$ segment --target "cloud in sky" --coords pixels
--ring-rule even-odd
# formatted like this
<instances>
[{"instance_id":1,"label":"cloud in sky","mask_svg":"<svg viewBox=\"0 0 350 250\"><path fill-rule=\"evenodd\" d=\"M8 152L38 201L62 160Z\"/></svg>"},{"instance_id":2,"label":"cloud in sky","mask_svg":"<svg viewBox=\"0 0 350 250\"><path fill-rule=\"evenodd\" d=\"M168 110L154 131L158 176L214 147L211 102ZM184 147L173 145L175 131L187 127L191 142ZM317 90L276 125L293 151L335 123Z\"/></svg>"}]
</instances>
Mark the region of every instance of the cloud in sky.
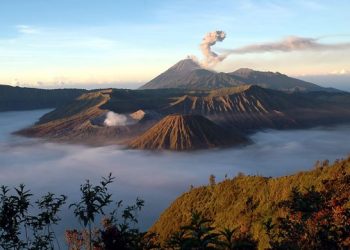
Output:
<instances>
[{"instance_id":1,"label":"cloud in sky","mask_svg":"<svg viewBox=\"0 0 350 250\"><path fill-rule=\"evenodd\" d=\"M340 69L342 70L335 70L330 72L331 74L336 75L345 75L350 74L350 71L345 69Z\"/></svg>"},{"instance_id":2,"label":"cloud in sky","mask_svg":"<svg viewBox=\"0 0 350 250\"><path fill-rule=\"evenodd\" d=\"M104 4L94 1L77 0L73 2L69 0L63 0L58 3L48 3L41 1L29 4L16 4L14 0L1 4L2 13L0 21L0 82L7 83L16 78L26 82L51 82L56 75L63 75L75 82L87 82L86 73L103 82L109 82L118 79L125 81L147 81L192 52L199 57L198 42L206 32L220 28L227 32L228 36L220 47L227 45L228 49L242 47L262 40L267 41L290 34L298 34L303 37L317 37L323 34L340 34L348 32L349 14L350 1L339 0L336 5L329 2L309 1L252 1L240 0L236 1L224 0L214 4L209 0L203 0L199 6L196 0L179 0L174 4L168 1L151 0L139 5L135 0L122 2L108 1ZM278 70L287 74L293 73L289 65L282 67L276 61L282 59L287 60L293 55L285 53L262 53L252 58L247 54L241 54L238 60L248 62L234 64L234 56L217 67L226 67L230 72L237 67L254 67L258 60L265 64L259 69ZM345 62L341 55L336 58L331 55L332 51L321 60L315 61L308 60L311 73L330 72L334 69L349 69L349 62ZM305 59L301 58L294 64L299 67L298 73L305 73ZM324 53L311 52L309 56L317 56ZM333 41L341 42L342 38L337 38ZM343 57L349 57L350 53L346 52Z\"/></svg>"},{"instance_id":3,"label":"cloud in sky","mask_svg":"<svg viewBox=\"0 0 350 250\"><path fill-rule=\"evenodd\" d=\"M16 27L19 33L24 34L39 34L40 32L41 31L37 28L32 26L26 25L17 25Z\"/></svg>"}]
</instances>

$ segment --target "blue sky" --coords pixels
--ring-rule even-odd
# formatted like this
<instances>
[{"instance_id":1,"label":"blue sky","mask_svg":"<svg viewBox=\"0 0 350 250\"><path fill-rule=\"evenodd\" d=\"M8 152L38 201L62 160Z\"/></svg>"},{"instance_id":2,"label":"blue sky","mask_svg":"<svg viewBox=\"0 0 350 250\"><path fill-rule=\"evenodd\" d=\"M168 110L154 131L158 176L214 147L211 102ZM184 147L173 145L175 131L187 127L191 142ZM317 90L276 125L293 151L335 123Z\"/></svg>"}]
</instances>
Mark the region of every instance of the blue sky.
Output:
<instances>
[{"instance_id":1,"label":"blue sky","mask_svg":"<svg viewBox=\"0 0 350 250\"><path fill-rule=\"evenodd\" d=\"M303 0L287 1L264 1L260 0L242 1L207 1L203 0L173 1L164 0L160 1L62 0L0 0L0 83L46 86L61 84L92 84L121 83L126 84L146 82L181 59L193 54L201 58L199 47L201 40L206 33L215 30L224 30L228 36L223 42L215 46L213 50L230 49L256 43L275 41L291 35L316 38L323 37L322 42L329 43L350 42L350 1L307 1ZM277 52L231 56L214 68L219 71L232 71L242 66L260 70L278 71L295 76L303 76L348 75L350 68L350 50L338 51L275 53Z\"/></svg>"}]
</instances>

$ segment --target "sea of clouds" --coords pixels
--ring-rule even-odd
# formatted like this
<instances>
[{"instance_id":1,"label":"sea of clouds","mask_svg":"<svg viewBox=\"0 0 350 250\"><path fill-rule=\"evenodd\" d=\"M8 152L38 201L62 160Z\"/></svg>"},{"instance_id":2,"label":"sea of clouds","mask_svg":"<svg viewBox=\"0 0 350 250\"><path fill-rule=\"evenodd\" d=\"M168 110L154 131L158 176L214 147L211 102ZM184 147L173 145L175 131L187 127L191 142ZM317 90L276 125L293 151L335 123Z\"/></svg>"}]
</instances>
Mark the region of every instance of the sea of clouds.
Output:
<instances>
[{"instance_id":1,"label":"sea of clouds","mask_svg":"<svg viewBox=\"0 0 350 250\"><path fill-rule=\"evenodd\" d=\"M138 196L146 201L145 207L140 215L140 225L144 229L150 226L173 200L183 192L189 190L190 185L198 186L208 183L209 174L215 174L219 182L227 174L230 179L239 172L269 176L281 176L312 168L315 161L326 159L332 160L347 156L350 151L350 125L322 127L306 130L293 130L283 131L269 130L252 135L253 144L244 147L221 150L217 149L183 153L138 151L121 149L117 146L91 147L82 145L60 144L49 142L39 139L32 139L15 136L11 132L29 125L37 120L46 110L39 111L13 112L6 112L0 113L0 185L6 185L13 186L22 183L26 184L29 189L38 196L50 191L59 194L65 194L69 196L69 203L79 198L79 185L87 179L91 180L95 183L102 177L111 172L116 178L110 189L113 193L115 200L124 200L126 204L131 204ZM62 233L65 228L80 226L75 221L70 210L66 207L63 212L63 222L57 230Z\"/></svg>"}]
</instances>

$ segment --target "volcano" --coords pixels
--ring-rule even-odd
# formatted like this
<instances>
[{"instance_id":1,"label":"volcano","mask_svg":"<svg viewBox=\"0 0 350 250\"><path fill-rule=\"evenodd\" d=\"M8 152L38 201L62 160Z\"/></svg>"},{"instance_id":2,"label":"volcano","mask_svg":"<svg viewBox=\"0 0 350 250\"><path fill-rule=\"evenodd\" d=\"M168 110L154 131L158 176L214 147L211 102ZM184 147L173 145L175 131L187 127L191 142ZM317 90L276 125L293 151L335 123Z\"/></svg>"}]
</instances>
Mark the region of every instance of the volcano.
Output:
<instances>
[{"instance_id":1,"label":"volcano","mask_svg":"<svg viewBox=\"0 0 350 250\"><path fill-rule=\"evenodd\" d=\"M191 59L189 58L180 61L170 68L144 85L139 88L142 89L172 89L176 88L192 90L207 90L223 88L244 85L257 85L266 88L289 92L308 92L317 91L338 92L342 92L332 88L325 88L315 84L287 76L278 72L269 72L257 71L246 68L242 68L230 73L218 72L201 67L198 63Z\"/></svg>"},{"instance_id":2,"label":"volcano","mask_svg":"<svg viewBox=\"0 0 350 250\"><path fill-rule=\"evenodd\" d=\"M182 87L183 79L186 79L190 77L191 73L198 70L202 70L201 66L196 62L193 60L189 58L182 60L177 63L167 70L144 85L139 88L142 89L148 89L171 88L177 88Z\"/></svg>"},{"instance_id":3,"label":"volcano","mask_svg":"<svg viewBox=\"0 0 350 250\"><path fill-rule=\"evenodd\" d=\"M130 148L138 149L161 150L161 149L182 151L180 150L190 150L210 148L238 144L249 141L239 133L233 129L227 130L223 128L204 117L199 115L177 115L168 115L140 136L130 143Z\"/></svg>"}]
</instances>

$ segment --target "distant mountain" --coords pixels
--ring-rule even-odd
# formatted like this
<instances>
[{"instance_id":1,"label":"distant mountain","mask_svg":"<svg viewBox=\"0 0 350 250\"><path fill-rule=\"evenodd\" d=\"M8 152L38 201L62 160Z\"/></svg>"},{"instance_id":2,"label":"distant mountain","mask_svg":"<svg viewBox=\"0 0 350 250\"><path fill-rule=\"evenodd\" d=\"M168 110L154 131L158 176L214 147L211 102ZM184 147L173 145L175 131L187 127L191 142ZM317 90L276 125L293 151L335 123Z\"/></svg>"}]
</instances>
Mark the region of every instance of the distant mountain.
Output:
<instances>
[{"instance_id":1,"label":"distant mountain","mask_svg":"<svg viewBox=\"0 0 350 250\"><path fill-rule=\"evenodd\" d=\"M189 150L209 148L231 145L247 142L247 140L239 133L232 130L226 130L200 115L168 115L143 134L130 143L130 148L141 149L158 150L162 149L177 150Z\"/></svg>"},{"instance_id":2,"label":"distant mountain","mask_svg":"<svg viewBox=\"0 0 350 250\"><path fill-rule=\"evenodd\" d=\"M330 92L339 90L329 88L325 88L312 83L289 77L283 74L279 73L255 71L251 69L247 69L243 68L231 73L216 72L202 68L200 65L191 59L186 59L179 62L149 82L139 88L142 89L151 89L174 88L193 89L197 90L210 89L215 89L249 84L250 85L256 85L267 88L284 91L326 91Z\"/></svg>"},{"instance_id":3,"label":"distant mountain","mask_svg":"<svg viewBox=\"0 0 350 250\"><path fill-rule=\"evenodd\" d=\"M54 89L50 90L46 89L29 88L15 87L7 85L0 85L0 111L23 110L41 109L48 108L56 108L67 104L87 91L82 89Z\"/></svg>"}]
</instances>

